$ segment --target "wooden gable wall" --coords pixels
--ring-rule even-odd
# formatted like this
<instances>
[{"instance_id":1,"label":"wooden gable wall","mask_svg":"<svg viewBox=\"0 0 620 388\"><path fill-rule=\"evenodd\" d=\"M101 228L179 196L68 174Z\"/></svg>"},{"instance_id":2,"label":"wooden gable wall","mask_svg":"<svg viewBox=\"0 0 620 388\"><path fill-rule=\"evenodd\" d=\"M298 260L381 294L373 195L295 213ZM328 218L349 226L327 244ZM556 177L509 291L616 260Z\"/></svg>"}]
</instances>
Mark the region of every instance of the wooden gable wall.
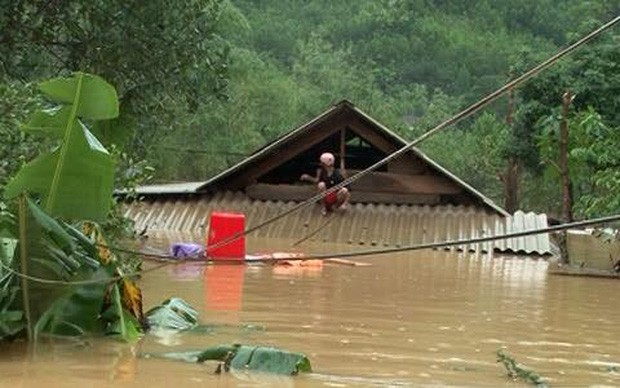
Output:
<instances>
[{"instance_id":1,"label":"wooden gable wall","mask_svg":"<svg viewBox=\"0 0 620 388\"><path fill-rule=\"evenodd\" d=\"M315 194L315 186L299 182L299 176L303 173L314 174L318 165L318 156L324 152L333 152L336 157L336 166L339 166L341 131L345 130L347 146L345 163L349 176L367 168L402 147L401 142L350 107L344 106L314 122L281 142L254 155L248 164L213 183L208 190L212 192L223 190L243 190L250 198L266 200L301 201ZM373 203L442 205L483 205L481 199L469 192L460 184L432 166L414 152L410 151L365 175L351 184L352 202Z\"/></svg>"}]
</instances>

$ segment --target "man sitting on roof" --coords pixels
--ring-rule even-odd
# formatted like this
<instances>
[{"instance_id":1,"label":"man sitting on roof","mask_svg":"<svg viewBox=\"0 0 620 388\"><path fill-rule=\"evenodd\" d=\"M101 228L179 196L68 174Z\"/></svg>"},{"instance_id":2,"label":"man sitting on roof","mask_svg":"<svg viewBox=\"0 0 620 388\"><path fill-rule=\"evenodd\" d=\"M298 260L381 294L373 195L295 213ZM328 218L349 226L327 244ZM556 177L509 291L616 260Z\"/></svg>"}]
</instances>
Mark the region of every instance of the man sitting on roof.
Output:
<instances>
[{"instance_id":1,"label":"man sitting on roof","mask_svg":"<svg viewBox=\"0 0 620 388\"><path fill-rule=\"evenodd\" d=\"M318 191L322 193L344 181L344 176L346 173L343 169L339 170L334 167L334 163L335 159L333 154L329 153L323 153L320 157L320 167L317 169L315 178L307 174L301 174L300 181L312 182L317 184ZM337 190L324 195L322 202L322 215L325 215L334 208L345 210L347 206L350 197L350 193L347 187L342 187Z\"/></svg>"}]
</instances>

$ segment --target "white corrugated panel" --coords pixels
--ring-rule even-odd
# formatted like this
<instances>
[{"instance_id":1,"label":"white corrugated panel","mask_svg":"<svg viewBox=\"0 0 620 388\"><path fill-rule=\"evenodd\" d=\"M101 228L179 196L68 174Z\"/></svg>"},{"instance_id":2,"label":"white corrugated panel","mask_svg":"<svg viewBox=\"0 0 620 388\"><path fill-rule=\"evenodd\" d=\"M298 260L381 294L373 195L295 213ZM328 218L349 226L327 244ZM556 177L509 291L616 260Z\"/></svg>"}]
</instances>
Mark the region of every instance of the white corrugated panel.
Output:
<instances>
[{"instance_id":1,"label":"white corrugated panel","mask_svg":"<svg viewBox=\"0 0 620 388\"><path fill-rule=\"evenodd\" d=\"M546 214L526 213L522 211L517 211L511 216L500 219L496 222L495 231L495 235L507 234L546 228L548 227ZM546 254L551 254L551 245L548 234L538 234L534 235L526 236L502 240L494 240L494 249L503 252L507 251L516 252Z\"/></svg>"}]
</instances>

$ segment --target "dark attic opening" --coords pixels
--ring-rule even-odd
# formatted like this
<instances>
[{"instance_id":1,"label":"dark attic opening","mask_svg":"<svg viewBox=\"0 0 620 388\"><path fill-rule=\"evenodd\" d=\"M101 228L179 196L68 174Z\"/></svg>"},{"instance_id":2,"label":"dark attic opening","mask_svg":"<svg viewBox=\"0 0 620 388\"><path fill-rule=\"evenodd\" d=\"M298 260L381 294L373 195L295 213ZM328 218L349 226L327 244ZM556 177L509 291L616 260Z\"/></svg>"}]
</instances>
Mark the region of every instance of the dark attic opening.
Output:
<instances>
[{"instance_id":1,"label":"dark attic opening","mask_svg":"<svg viewBox=\"0 0 620 388\"><path fill-rule=\"evenodd\" d=\"M347 170L363 170L385 158L387 154L381 151L372 145L358 134L347 128L342 129L344 130L338 131L277 167L271 170L258 178L258 183L275 184L294 184L298 183L301 174L305 173L313 175L319 166L319 158L322 153L327 152L331 152L336 157L336 167L340 168L342 155L344 155L344 165ZM374 171L387 171L387 167L384 165Z\"/></svg>"}]
</instances>

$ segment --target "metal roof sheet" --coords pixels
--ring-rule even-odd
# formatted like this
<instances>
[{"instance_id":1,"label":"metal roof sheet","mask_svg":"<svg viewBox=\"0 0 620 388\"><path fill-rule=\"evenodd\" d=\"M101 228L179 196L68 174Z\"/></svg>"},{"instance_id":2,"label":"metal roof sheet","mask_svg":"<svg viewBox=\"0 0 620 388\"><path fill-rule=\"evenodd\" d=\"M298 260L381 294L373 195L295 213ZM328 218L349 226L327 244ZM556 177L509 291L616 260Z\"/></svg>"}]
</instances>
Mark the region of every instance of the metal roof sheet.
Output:
<instances>
[{"instance_id":1,"label":"metal roof sheet","mask_svg":"<svg viewBox=\"0 0 620 388\"><path fill-rule=\"evenodd\" d=\"M495 235L543 227L547 226L546 215L518 212L511 216L505 217L487 212L479 208L460 206L425 206L370 204L354 204L343 214L332 214L329 221L321 215L317 204L308 206L268 224L250 235L257 238L284 238L296 242L307 237L309 241L318 241L382 247L401 247L423 243L428 243ZM262 224L296 205L296 202L266 201L252 200L241 192L220 192L208 197L158 199L126 205L125 215L134 220L136 230L153 230L186 233L201 233L205 235L209 227L210 215L213 211L240 212L245 214L246 228ZM464 251L486 252L493 251L535 254L551 254L552 245L547 234L530 236L461 246L455 248Z\"/></svg>"},{"instance_id":2,"label":"metal roof sheet","mask_svg":"<svg viewBox=\"0 0 620 388\"><path fill-rule=\"evenodd\" d=\"M140 186L136 188L137 193L146 195L151 194L187 194L196 193L198 188L205 184L205 181L200 181L198 182L183 182L179 183L157 184L150 185Z\"/></svg>"}]
</instances>

